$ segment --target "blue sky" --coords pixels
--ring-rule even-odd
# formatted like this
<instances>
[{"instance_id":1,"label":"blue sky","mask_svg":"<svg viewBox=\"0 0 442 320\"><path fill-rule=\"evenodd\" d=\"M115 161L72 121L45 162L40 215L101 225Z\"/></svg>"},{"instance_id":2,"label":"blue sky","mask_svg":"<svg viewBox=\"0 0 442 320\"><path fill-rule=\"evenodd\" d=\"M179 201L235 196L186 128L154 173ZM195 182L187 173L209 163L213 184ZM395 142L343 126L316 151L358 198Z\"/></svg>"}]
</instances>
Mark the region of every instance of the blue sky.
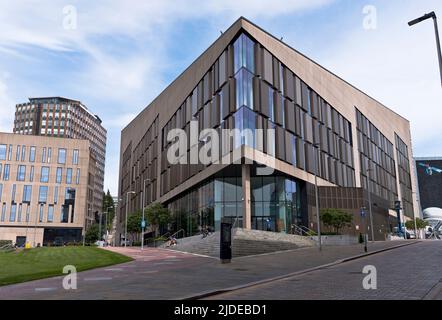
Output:
<instances>
[{"instance_id":1,"label":"blue sky","mask_svg":"<svg viewBox=\"0 0 442 320\"><path fill-rule=\"evenodd\" d=\"M208 0L204 1L188 0L112 1L108 0L86 1L0 1L0 131L11 131L15 103L26 102L28 97L49 96L63 96L80 100L102 118L108 131L108 142L105 187L115 194L117 190L120 130L136 115L220 35L220 30L225 30L240 16L244 16L337 74L385 104L411 121L414 152L416 156L440 156L442 152L441 102L442 94L439 77L433 27L430 20L411 29L406 25L407 21L433 10L442 15L442 2L438 0L394 0L384 1L332 0L275 0L271 2L258 0ZM375 30L363 29L364 14L362 9L368 5L376 7L377 21ZM77 12L76 29L65 29L67 6L73 6Z\"/></svg>"}]
</instances>

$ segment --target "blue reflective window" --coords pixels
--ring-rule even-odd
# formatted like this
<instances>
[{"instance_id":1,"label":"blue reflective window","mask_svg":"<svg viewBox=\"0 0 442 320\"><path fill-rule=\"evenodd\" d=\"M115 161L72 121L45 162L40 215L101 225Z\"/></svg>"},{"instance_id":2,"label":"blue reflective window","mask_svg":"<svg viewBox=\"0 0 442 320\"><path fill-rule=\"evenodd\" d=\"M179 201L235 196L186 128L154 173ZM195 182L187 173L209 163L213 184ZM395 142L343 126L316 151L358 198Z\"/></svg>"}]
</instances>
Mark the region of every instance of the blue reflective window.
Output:
<instances>
[{"instance_id":1,"label":"blue reflective window","mask_svg":"<svg viewBox=\"0 0 442 320\"><path fill-rule=\"evenodd\" d=\"M249 37L244 34L241 34L238 39L234 43L234 73L238 72L241 68L245 68L253 73L255 72L254 63L254 43Z\"/></svg>"},{"instance_id":2,"label":"blue reflective window","mask_svg":"<svg viewBox=\"0 0 442 320\"><path fill-rule=\"evenodd\" d=\"M22 202L27 203L25 202L29 203L31 202L32 190L32 186L30 185L25 185L23 191L23 198Z\"/></svg>"},{"instance_id":3,"label":"blue reflective window","mask_svg":"<svg viewBox=\"0 0 442 320\"><path fill-rule=\"evenodd\" d=\"M7 209L6 206L7 206L6 203L3 203L2 207L1 222L4 222L5 221L6 209Z\"/></svg>"},{"instance_id":4,"label":"blue reflective window","mask_svg":"<svg viewBox=\"0 0 442 320\"><path fill-rule=\"evenodd\" d=\"M41 169L41 173L40 182L44 183L48 183L49 181L49 171L50 171L49 167L42 167Z\"/></svg>"},{"instance_id":5,"label":"blue reflective window","mask_svg":"<svg viewBox=\"0 0 442 320\"><path fill-rule=\"evenodd\" d=\"M0 146L0 160L6 160L7 147L8 146L3 144L1 145Z\"/></svg>"},{"instance_id":6,"label":"blue reflective window","mask_svg":"<svg viewBox=\"0 0 442 320\"><path fill-rule=\"evenodd\" d=\"M56 183L62 183L62 170L64 170L60 167L58 167L56 171Z\"/></svg>"},{"instance_id":7,"label":"blue reflective window","mask_svg":"<svg viewBox=\"0 0 442 320\"><path fill-rule=\"evenodd\" d=\"M10 177L10 166L9 164L5 164L4 167L3 179L4 181L8 181Z\"/></svg>"},{"instance_id":8,"label":"blue reflective window","mask_svg":"<svg viewBox=\"0 0 442 320\"><path fill-rule=\"evenodd\" d=\"M26 166L22 165L21 165L18 166L17 175L17 181L25 181L26 173Z\"/></svg>"},{"instance_id":9,"label":"blue reflective window","mask_svg":"<svg viewBox=\"0 0 442 320\"><path fill-rule=\"evenodd\" d=\"M35 146L31 146L30 148L29 161L31 162L35 162L36 152L36 148Z\"/></svg>"},{"instance_id":10,"label":"blue reflective window","mask_svg":"<svg viewBox=\"0 0 442 320\"><path fill-rule=\"evenodd\" d=\"M53 222L54 210L54 206L50 205L48 207L48 211L47 222Z\"/></svg>"},{"instance_id":11,"label":"blue reflective window","mask_svg":"<svg viewBox=\"0 0 442 320\"><path fill-rule=\"evenodd\" d=\"M67 184L71 184L72 182L72 177L73 171L72 173L72 168L68 168L66 172L66 182Z\"/></svg>"},{"instance_id":12,"label":"blue reflective window","mask_svg":"<svg viewBox=\"0 0 442 320\"><path fill-rule=\"evenodd\" d=\"M48 187L46 186L40 186L39 191L39 203L46 203L47 201L48 191Z\"/></svg>"},{"instance_id":13,"label":"blue reflective window","mask_svg":"<svg viewBox=\"0 0 442 320\"><path fill-rule=\"evenodd\" d=\"M10 217L9 222L15 222L16 218L16 214L17 206L16 204L12 204L11 207L10 213Z\"/></svg>"},{"instance_id":14,"label":"blue reflective window","mask_svg":"<svg viewBox=\"0 0 442 320\"><path fill-rule=\"evenodd\" d=\"M253 110L254 109L253 104L253 76L250 72L243 68L235 75L236 81L236 108L237 110L242 107L245 106Z\"/></svg>"},{"instance_id":15,"label":"blue reflective window","mask_svg":"<svg viewBox=\"0 0 442 320\"><path fill-rule=\"evenodd\" d=\"M58 163L61 164L65 164L66 162L66 149L59 149L58 152Z\"/></svg>"}]
</instances>

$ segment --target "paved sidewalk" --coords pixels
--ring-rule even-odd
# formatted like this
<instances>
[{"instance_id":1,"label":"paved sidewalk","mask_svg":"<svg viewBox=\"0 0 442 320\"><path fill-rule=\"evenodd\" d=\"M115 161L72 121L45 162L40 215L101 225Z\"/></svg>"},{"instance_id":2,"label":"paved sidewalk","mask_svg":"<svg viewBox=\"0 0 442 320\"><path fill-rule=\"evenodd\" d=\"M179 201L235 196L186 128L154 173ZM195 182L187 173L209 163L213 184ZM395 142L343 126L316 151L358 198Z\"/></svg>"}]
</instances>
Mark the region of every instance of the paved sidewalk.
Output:
<instances>
[{"instance_id":1,"label":"paved sidewalk","mask_svg":"<svg viewBox=\"0 0 442 320\"><path fill-rule=\"evenodd\" d=\"M442 300L442 242L438 241L426 241L410 246L406 246L315 271L267 283L208 297L207 299L248 300L285 299L314 300L318 299L335 300L419 300L423 299L436 300ZM377 288L373 290L364 290L363 285L363 280L367 275L362 272L363 268L368 265L376 267Z\"/></svg>"},{"instance_id":2,"label":"paved sidewalk","mask_svg":"<svg viewBox=\"0 0 442 320\"><path fill-rule=\"evenodd\" d=\"M178 299L197 295L203 292L222 289L280 276L314 267L364 253L362 245L341 247L324 247L322 253L316 248L305 248L291 251L234 259L231 264L221 264L218 259L193 255L162 249L145 248L144 252L137 248L110 248L110 250L122 253L134 257L135 261L115 266L86 271L79 274L78 289L67 291L62 288L62 277L34 281L0 288L0 299ZM389 248L403 244L414 243L415 241L394 241L369 244L369 251Z\"/></svg>"}]
</instances>

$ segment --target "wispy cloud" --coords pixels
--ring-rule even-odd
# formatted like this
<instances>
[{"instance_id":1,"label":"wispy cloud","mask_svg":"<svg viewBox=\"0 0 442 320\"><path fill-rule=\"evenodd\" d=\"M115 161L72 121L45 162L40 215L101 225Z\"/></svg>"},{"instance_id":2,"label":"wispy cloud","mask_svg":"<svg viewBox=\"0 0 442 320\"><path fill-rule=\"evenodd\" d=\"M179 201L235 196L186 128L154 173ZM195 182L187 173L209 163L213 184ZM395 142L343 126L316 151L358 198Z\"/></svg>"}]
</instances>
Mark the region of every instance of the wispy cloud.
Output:
<instances>
[{"instance_id":1,"label":"wispy cloud","mask_svg":"<svg viewBox=\"0 0 442 320\"><path fill-rule=\"evenodd\" d=\"M390 5L380 1L374 1L378 11L378 27L374 30L367 31L362 28L362 23L356 25L341 41L330 47L326 54L322 55L323 63L342 77L379 100L398 113L410 120L413 138L414 150L417 155L432 155L442 152L442 143L439 138L442 134L442 127L440 123L442 112L440 105L442 94L434 36L433 26L431 22L410 28L407 24L408 21L432 10L442 11L442 5L440 1L429 0L424 2L405 1L403 6Z\"/></svg>"}]
</instances>

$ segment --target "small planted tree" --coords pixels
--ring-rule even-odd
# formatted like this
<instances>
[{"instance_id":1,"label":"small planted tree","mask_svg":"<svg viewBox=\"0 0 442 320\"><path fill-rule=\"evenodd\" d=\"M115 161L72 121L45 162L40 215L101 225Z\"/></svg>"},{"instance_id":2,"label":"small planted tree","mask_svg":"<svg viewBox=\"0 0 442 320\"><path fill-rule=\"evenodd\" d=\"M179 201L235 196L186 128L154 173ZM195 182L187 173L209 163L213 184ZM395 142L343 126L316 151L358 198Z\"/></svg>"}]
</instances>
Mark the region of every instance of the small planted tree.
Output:
<instances>
[{"instance_id":1,"label":"small planted tree","mask_svg":"<svg viewBox=\"0 0 442 320\"><path fill-rule=\"evenodd\" d=\"M352 221L353 219L353 215L339 209L321 209L321 221L327 226L334 229L337 235L339 235L339 231L343 228L346 227L351 226Z\"/></svg>"},{"instance_id":2,"label":"small planted tree","mask_svg":"<svg viewBox=\"0 0 442 320\"><path fill-rule=\"evenodd\" d=\"M154 203L147 207L145 213L148 221L152 228L152 232L153 230L156 236L157 233L157 229L158 230L160 226L166 225L170 222L171 218L170 211L161 204L159 203Z\"/></svg>"},{"instance_id":3,"label":"small planted tree","mask_svg":"<svg viewBox=\"0 0 442 320\"><path fill-rule=\"evenodd\" d=\"M128 216L127 227L127 231L131 236L134 241L142 231L141 226L142 217L142 213L140 209L134 213Z\"/></svg>"},{"instance_id":4,"label":"small planted tree","mask_svg":"<svg viewBox=\"0 0 442 320\"><path fill-rule=\"evenodd\" d=\"M85 236L85 242L91 244L96 242L100 238L99 233L99 225L97 224L92 224L87 230Z\"/></svg>"},{"instance_id":5,"label":"small planted tree","mask_svg":"<svg viewBox=\"0 0 442 320\"><path fill-rule=\"evenodd\" d=\"M416 224L414 220L407 221L405 224L406 228L410 230L414 230L415 228L417 229L416 232L418 232L428 226L428 222L423 220L419 218L416 218ZM417 234L416 235L417 237Z\"/></svg>"}]
</instances>

